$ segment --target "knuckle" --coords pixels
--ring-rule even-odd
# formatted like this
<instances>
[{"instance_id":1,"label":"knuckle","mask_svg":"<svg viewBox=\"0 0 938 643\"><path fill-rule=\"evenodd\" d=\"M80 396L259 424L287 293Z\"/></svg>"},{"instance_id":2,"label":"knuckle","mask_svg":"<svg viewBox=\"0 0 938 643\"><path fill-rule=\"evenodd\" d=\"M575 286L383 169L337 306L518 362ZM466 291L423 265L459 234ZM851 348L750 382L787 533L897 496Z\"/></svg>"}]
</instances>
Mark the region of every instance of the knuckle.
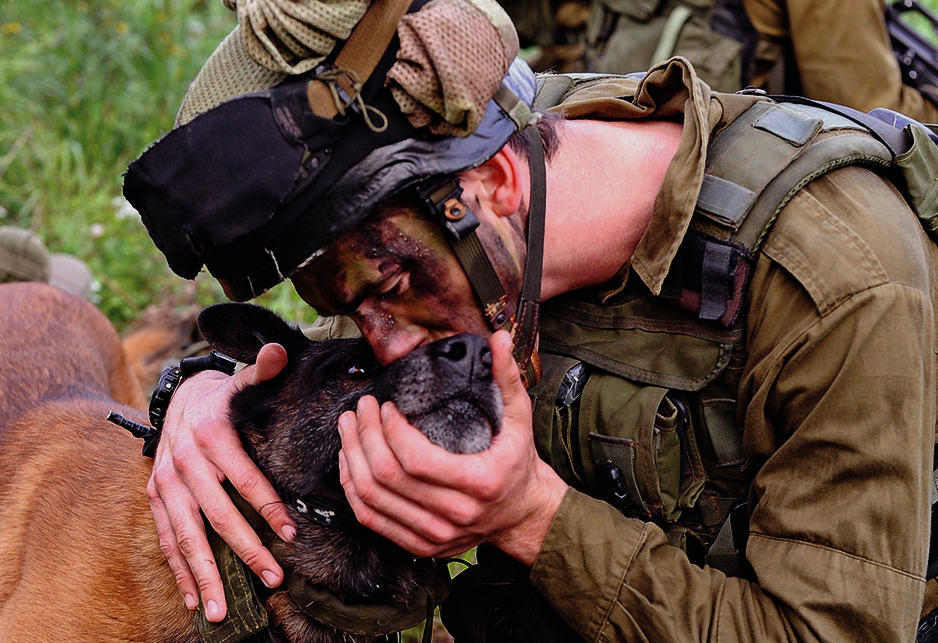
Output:
<instances>
[{"instance_id":1,"label":"knuckle","mask_svg":"<svg viewBox=\"0 0 938 643\"><path fill-rule=\"evenodd\" d=\"M147 484L146 489L148 496L151 500L157 500L161 498L165 490L173 486L179 481L175 471L172 467L164 464L154 465L150 478Z\"/></svg>"},{"instance_id":2,"label":"knuckle","mask_svg":"<svg viewBox=\"0 0 938 643\"><path fill-rule=\"evenodd\" d=\"M232 483L242 496L248 495L257 490L261 484L261 478L254 472L249 470L244 472L236 473L231 479Z\"/></svg>"},{"instance_id":3,"label":"knuckle","mask_svg":"<svg viewBox=\"0 0 938 643\"><path fill-rule=\"evenodd\" d=\"M411 452L404 454L400 461L400 465L403 470L411 474L424 470L426 467L429 459L425 450L421 450L416 452Z\"/></svg>"},{"instance_id":4,"label":"knuckle","mask_svg":"<svg viewBox=\"0 0 938 643\"><path fill-rule=\"evenodd\" d=\"M189 585L190 584L191 574L188 569L184 570L174 570L174 576L176 584L180 591L185 592Z\"/></svg>"},{"instance_id":5,"label":"knuckle","mask_svg":"<svg viewBox=\"0 0 938 643\"><path fill-rule=\"evenodd\" d=\"M428 539L432 542L438 551L440 547L448 544L457 538L459 534L459 530L454 527L448 526L442 526Z\"/></svg>"},{"instance_id":6,"label":"knuckle","mask_svg":"<svg viewBox=\"0 0 938 643\"><path fill-rule=\"evenodd\" d=\"M248 567L252 569L267 565L265 550L261 548L249 548L237 553L239 556Z\"/></svg>"},{"instance_id":7,"label":"knuckle","mask_svg":"<svg viewBox=\"0 0 938 643\"><path fill-rule=\"evenodd\" d=\"M194 532L187 529L182 529L176 533L176 540L178 549L187 560L191 560L195 554L199 551L200 540L199 535Z\"/></svg>"},{"instance_id":8,"label":"knuckle","mask_svg":"<svg viewBox=\"0 0 938 643\"><path fill-rule=\"evenodd\" d=\"M453 523L461 527L466 527L474 524L479 521L482 514L480 507L477 503L460 503L450 507L449 520ZM448 542L452 535L448 539L442 542Z\"/></svg>"},{"instance_id":9,"label":"knuckle","mask_svg":"<svg viewBox=\"0 0 938 643\"><path fill-rule=\"evenodd\" d=\"M157 481L153 475L149 479L145 488L147 496L150 502L151 506L155 503L163 501L158 487Z\"/></svg>"},{"instance_id":10,"label":"knuckle","mask_svg":"<svg viewBox=\"0 0 938 643\"><path fill-rule=\"evenodd\" d=\"M234 521L229 513L222 507L201 507L208 521L219 534L224 534L230 530L234 525Z\"/></svg>"},{"instance_id":11,"label":"knuckle","mask_svg":"<svg viewBox=\"0 0 938 643\"><path fill-rule=\"evenodd\" d=\"M223 421L216 419L210 419L198 423L193 429L193 443L196 448L203 451L209 451L221 443L228 425Z\"/></svg>"},{"instance_id":12,"label":"knuckle","mask_svg":"<svg viewBox=\"0 0 938 643\"><path fill-rule=\"evenodd\" d=\"M158 540L160 549L167 560L176 573L177 578L182 575L182 570L177 568L180 567L177 557L180 552L176 540L160 535L159 542Z\"/></svg>"},{"instance_id":13,"label":"knuckle","mask_svg":"<svg viewBox=\"0 0 938 643\"><path fill-rule=\"evenodd\" d=\"M376 513L364 506L359 506L354 509L355 516L359 523L366 528L373 531L378 532L381 526L381 524Z\"/></svg>"},{"instance_id":14,"label":"knuckle","mask_svg":"<svg viewBox=\"0 0 938 643\"><path fill-rule=\"evenodd\" d=\"M212 588L212 579L206 576L204 577L197 578L197 584L199 589L200 595L204 596L208 595ZM214 561L206 560L205 564L211 567L215 567Z\"/></svg>"},{"instance_id":15,"label":"knuckle","mask_svg":"<svg viewBox=\"0 0 938 643\"><path fill-rule=\"evenodd\" d=\"M376 458L371 467L372 475L374 479L386 485L394 482L397 478L400 470L398 462L392 458L384 457Z\"/></svg>"},{"instance_id":16,"label":"knuckle","mask_svg":"<svg viewBox=\"0 0 938 643\"><path fill-rule=\"evenodd\" d=\"M263 519L267 522L270 523L275 520L279 522L283 518L285 510L285 504L281 501L277 502L271 503L266 503L259 508L258 512Z\"/></svg>"},{"instance_id":17,"label":"knuckle","mask_svg":"<svg viewBox=\"0 0 938 643\"><path fill-rule=\"evenodd\" d=\"M502 492L502 477L494 476L485 476L476 482L475 494L482 502L493 502L501 498Z\"/></svg>"},{"instance_id":18,"label":"knuckle","mask_svg":"<svg viewBox=\"0 0 938 643\"><path fill-rule=\"evenodd\" d=\"M367 505L371 505L376 501L378 494L377 486L372 481L361 481L355 485L355 492L361 502Z\"/></svg>"}]
</instances>

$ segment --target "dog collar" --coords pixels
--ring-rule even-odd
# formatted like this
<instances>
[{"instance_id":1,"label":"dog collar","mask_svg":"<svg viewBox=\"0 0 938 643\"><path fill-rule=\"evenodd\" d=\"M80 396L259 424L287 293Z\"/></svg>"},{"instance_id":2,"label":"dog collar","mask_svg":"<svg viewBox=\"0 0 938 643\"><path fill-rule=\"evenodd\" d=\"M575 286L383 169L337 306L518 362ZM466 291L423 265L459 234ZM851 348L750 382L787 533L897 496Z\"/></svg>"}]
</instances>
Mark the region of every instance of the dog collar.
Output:
<instances>
[{"instance_id":1,"label":"dog collar","mask_svg":"<svg viewBox=\"0 0 938 643\"><path fill-rule=\"evenodd\" d=\"M363 528L352 513L336 506L336 503L330 502L322 496L312 494L303 496L296 496L288 492L283 492L278 488L281 498L290 505L299 513L307 517L322 526L350 531Z\"/></svg>"},{"instance_id":2,"label":"dog collar","mask_svg":"<svg viewBox=\"0 0 938 643\"><path fill-rule=\"evenodd\" d=\"M415 563L435 566L434 584L421 588L424 592L403 608L373 603L355 604L346 602L336 593L321 585L311 583L287 569L284 587L298 606L308 615L323 624L341 631L384 638L387 643L396 640L395 634L414 627L425 620L423 642L428 643L432 634L432 620L435 607L448 595L451 581L445 560L423 559ZM203 643L265 643L279 641L270 625L264 601L269 592L206 521L206 531L225 589L228 612L224 620L218 623L208 622L201 605L193 620ZM227 480L223 486L235 504L279 562L282 558L285 543L278 538L259 514L237 492Z\"/></svg>"}]
</instances>

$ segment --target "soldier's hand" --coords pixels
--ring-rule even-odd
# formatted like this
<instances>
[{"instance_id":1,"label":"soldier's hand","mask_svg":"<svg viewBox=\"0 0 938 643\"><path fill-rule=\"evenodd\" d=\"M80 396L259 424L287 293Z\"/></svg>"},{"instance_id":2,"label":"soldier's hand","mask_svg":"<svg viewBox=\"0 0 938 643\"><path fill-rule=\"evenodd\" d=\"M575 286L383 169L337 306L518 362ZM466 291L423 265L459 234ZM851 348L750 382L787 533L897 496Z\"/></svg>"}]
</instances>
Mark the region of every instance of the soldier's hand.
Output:
<instances>
[{"instance_id":1,"label":"soldier's hand","mask_svg":"<svg viewBox=\"0 0 938 643\"><path fill-rule=\"evenodd\" d=\"M340 478L347 496L360 522L416 555L442 557L458 554L482 542L490 542L525 564L532 565L567 486L537 455L533 439L530 401L510 352L510 336L500 331L490 341L493 353L493 372L503 396L505 413L502 429L486 452L458 456L432 444L389 403L380 408L373 397L362 398L355 413L349 411L340 418L342 449L340 453Z\"/></svg>"},{"instance_id":2,"label":"soldier's hand","mask_svg":"<svg viewBox=\"0 0 938 643\"><path fill-rule=\"evenodd\" d=\"M283 571L231 501L221 484L226 479L230 480L239 493L262 515L281 538L289 542L295 535L295 526L274 489L246 454L227 417L231 394L244 386L270 379L282 370L287 360L285 349L275 344L268 344L259 352L256 365L246 367L231 377L215 371L204 371L184 380L173 396L167 414L147 489L160 543L189 609L196 609L201 595L208 620L217 622L223 619L227 609L223 588L205 532L201 510L212 526L242 560L271 588L283 581Z\"/></svg>"}]
</instances>

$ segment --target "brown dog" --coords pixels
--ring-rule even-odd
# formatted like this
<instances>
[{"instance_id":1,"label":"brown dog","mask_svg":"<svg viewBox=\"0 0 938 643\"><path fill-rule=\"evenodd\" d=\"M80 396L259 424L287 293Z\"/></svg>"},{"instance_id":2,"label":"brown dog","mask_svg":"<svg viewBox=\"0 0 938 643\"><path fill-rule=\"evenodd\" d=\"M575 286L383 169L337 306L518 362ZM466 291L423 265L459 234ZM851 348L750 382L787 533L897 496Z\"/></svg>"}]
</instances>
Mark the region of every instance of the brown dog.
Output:
<instances>
[{"instance_id":1,"label":"brown dog","mask_svg":"<svg viewBox=\"0 0 938 643\"><path fill-rule=\"evenodd\" d=\"M138 422L145 422L144 399L113 327L91 304L39 283L0 285L0 348L5 364L0 377L0 642L98 641L195 642L200 640L158 543L145 490L152 462L141 455L142 442L104 419L112 409ZM294 544L272 543L291 580L279 592L263 596L274 636L290 642L373 641L376 633L342 633L308 609L311 595L331 602L328 609L374 605L384 613L412 605L433 581L431 569L359 525L327 525L315 515L351 515L336 477L337 417L366 393L395 402L431 439L458 453L485 449L500 420L500 402L491 375L488 348L480 338L456 337L422 348L385 370L377 367L363 340L311 341L265 309L251 305L223 304L208 308L199 319L201 331L215 348L249 364L263 343L273 340L285 346L291 363L275 381L245 389L232 400L232 420L257 462L282 492L300 529Z\"/></svg>"}]
</instances>

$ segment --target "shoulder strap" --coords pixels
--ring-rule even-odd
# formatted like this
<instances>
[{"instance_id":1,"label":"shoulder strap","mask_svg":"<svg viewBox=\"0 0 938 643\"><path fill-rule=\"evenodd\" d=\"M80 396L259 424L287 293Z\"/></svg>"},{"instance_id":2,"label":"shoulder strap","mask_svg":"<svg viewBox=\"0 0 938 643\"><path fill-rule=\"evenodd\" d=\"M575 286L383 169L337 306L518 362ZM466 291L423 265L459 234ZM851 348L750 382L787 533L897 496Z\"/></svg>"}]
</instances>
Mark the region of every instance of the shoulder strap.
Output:
<instances>
[{"instance_id":1,"label":"shoulder strap","mask_svg":"<svg viewBox=\"0 0 938 643\"><path fill-rule=\"evenodd\" d=\"M903 130L851 109L800 99L781 97L776 101L759 101L712 138L707 151L706 171L698 198L695 215L662 290L662 296L695 313L700 319L717 321L726 328L738 323L753 258L779 213L800 189L820 176L846 165L863 165L885 175L896 183L918 214L938 229L938 189L927 173L938 166L938 149L926 150L926 154L911 154L920 147L915 130ZM915 167L907 173L897 163L902 160ZM910 198L910 191L922 194Z\"/></svg>"},{"instance_id":2,"label":"shoulder strap","mask_svg":"<svg viewBox=\"0 0 938 643\"><path fill-rule=\"evenodd\" d=\"M938 238L938 140L938 136L924 125L888 110L875 110L869 115L844 106L795 97L774 97L776 103L758 103L713 138L708 151L707 172L696 209L708 220L707 231L756 251L778 214L794 194L812 180L835 169L849 165L861 165L879 172L895 184L931 235Z\"/></svg>"}]
</instances>

